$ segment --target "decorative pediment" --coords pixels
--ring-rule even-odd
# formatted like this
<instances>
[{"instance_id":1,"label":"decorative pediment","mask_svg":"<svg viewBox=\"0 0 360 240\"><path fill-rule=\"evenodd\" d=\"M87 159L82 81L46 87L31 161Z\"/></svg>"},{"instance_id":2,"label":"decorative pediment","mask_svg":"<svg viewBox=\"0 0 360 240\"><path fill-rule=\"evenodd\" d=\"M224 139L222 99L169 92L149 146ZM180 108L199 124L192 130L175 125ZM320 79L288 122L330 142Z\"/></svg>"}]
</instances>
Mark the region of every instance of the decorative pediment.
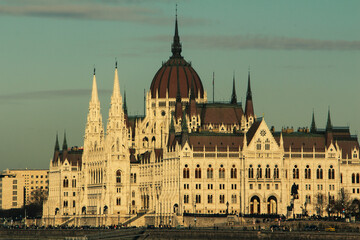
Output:
<instances>
[{"instance_id":1,"label":"decorative pediment","mask_svg":"<svg viewBox=\"0 0 360 240\"><path fill-rule=\"evenodd\" d=\"M256 123L254 123L247 133L248 146L247 149L255 151L276 151L280 150L280 148L274 137L272 133L269 129L264 119L260 121L262 122L254 124Z\"/></svg>"}]
</instances>

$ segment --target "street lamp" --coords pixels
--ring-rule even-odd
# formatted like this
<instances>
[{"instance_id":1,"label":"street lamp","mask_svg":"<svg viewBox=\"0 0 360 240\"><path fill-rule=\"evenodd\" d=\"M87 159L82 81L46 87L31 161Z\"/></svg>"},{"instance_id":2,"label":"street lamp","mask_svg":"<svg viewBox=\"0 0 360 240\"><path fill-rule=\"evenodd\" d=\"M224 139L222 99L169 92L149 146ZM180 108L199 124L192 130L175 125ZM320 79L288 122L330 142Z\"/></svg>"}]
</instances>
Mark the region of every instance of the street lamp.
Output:
<instances>
[{"instance_id":1,"label":"street lamp","mask_svg":"<svg viewBox=\"0 0 360 240\"><path fill-rule=\"evenodd\" d=\"M226 207L227 205L226 214L227 216L228 214L229 202L227 200Z\"/></svg>"},{"instance_id":2,"label":"street lamp","mask_svg":"<svg viewBox=\"0 0 360 240\"><path fill-rule=\"evenodd\" d=\"M194 219L195 227L196 229L196 220L197 222L196 215Z\"/></svg>"}]
</instances>

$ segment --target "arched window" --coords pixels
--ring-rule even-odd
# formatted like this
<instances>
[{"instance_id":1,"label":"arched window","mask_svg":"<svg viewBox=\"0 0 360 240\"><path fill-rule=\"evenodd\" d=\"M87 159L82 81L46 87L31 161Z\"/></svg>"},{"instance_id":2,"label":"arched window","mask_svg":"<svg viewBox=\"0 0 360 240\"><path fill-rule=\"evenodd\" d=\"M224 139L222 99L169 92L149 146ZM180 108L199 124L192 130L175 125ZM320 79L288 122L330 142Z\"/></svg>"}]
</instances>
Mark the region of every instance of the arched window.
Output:
<instances>
[{"instance_id":1,"label":"arched window","mask_svg":"<svg viewBox=\"0 0 360 240\"><path fill-rule=\"evenodd\" d=\"M293 169L293 179L299 179L299 168L298 170L297 165L295 165Z\"/></svg>"},{"instance_id":2,"label":"arched window","mask_svg":"<svg viewBox=\"0 0 360 240\"><path fill-rule=\"evenodd\" d=\"M76 179L72 179L72 187L75 188L76 186Z\"/></svg>"},{"instance_id":3,"label":"arched window","mask_svg":"<svg viewBox=\"0 0 360 240\"><path fill-rule=\"evenodd\" d=\"M225 167L224 169L222 164L219 169L219 178L225 178Z\"/></svg>"},{"instance_id":4,"label":"arched window","mask_svg":"<svg viewBox=\"0 0 360 240\"><path fill-rule=\"evenodd\" d=\"M116 172L116 183L121 183L121 172L122 171L118 170Z\"/></svg>"},{"instance_id":5,"label":"arched window","mask_svg":"<svg viewBox=\"0 0 360 240\"><path fill-rule=\"evenodd\" d=\"M352 183L356 183L355 180L355 173L353 173L352 176ZM358 175L357 174L357 176L358 176Z\"/></svg>"},{"instance_id":6,"label":"arched window","mask_svg":"<svg viewBox=\"0 0 360 240\"><path fill-rule=\"evenodd\" d=\"M330 165L330 169L328 171L328 179L335 179L335 170L334 170L332 165Z\"/></svg>"},{"instance_id":7,"label":"arched window","mask_svg":"<svg viewBox=\"0 0 360 240\"><path fill-rule=\"evenodd\" d=\"M231 169L231 178L237 178L237 170L234 164Z\"/></svg>"},{"instance_id":8,"label":"arched window","mask_svg":"<svg viewBox=\"0 0 360 240\"><path fill-rule=\"evenodd\" d=\"M183 170L183 178L189 178L190 173L189 175L189 169L187 164L186 164L184 169Z\"/></svg>"},{"instance_id":9,"label":"arched window","mask_svg":"<svg viewBox=\"0 0 360 240\"><path fill-rule=\"evenodd\" d=\"M257 172L257 178L262 178L262 170L261 165L258 165Z\"/></svg>"},{"instance_id":10,"label":"arched window","mask_svg":"<svg viewBox=\"0 0 360 240\"><path fill-rule=\"evenodd\" d=\"M207 177L208 179L212 179L213 177L213 169L210 164L207 170Z\"/></svg>"},{"instance_id":11,"label":"arched window","mask_svg":"<svg viewBox=\"0 0 360 240\"><path fill-rule=\"evenodd\" d=\"M253 178L254 176L253 170L253 166L251 165L250 164L248 172L248 176L249 178Z\"/></svg>"},{"instance_id":12,"label":"arched window","mask_svg":"<svg viewBox=\"0 0 360 240\"><path fill-rule=\"evenodd\" d=\"M66 176L63 181L63 187L66 188L68 187L69 183L68 179L67 178Z\"/></svg>"},{"instance_id":13,"label":"arched window","mask_svg":"<svg viewBox=\"0 0 360 240\"><path fill-rule=\"evenodd\" d=\"M323 179L323 171L321 167L321 165L319 165L317 170L317 174L315 175L317 175L317 179Z\"/></svg>"},{"instance_id":14,"label":"arched window","mask_svg":"<svg viewBox=\"0 0 360 240\"><path fill-rule=\"evenodd\" d=\"M360 181L359 177L359 173L357 173L356 176L356 183L359 183L359 179Z\"/></svg>"},{"instance_id":15,"label":"arched window","mask_svg":"<svg viewBox=\"0 0 360 240\"><path fill-rule=\"evenodd\" d=\"M278 179L279 177L279 169L277 165L275 165L274 172L274 176L273 174L274 178L274 179Z\"/></svg>"},{"instance_id":16,"label":"arched window","mask_svg":"<svg viewBox=\"0 0 360 240\"><path fill-rule=\"evenodd\" d=\"M305 171L305 179L311 179L311 168L310 170L309 165L307 165Z\"/></svg>"},{"instance_id":17,"label":"arched window","mask_svg":"<svg viewBox=\"0 0 360 240\"><path fill-rule=\"evenodd\" d=\"M267 165L265 171L265 178L271 178L270 168L269 165Z\"/></svg>"},{"instance_id":18,"label":"arched window","mask_svg":"<svg viewBox=\"0 0 360 240\"><path fill-rule=\"evenodd\" d=\"M195 170L195 178L201 178L201 170L200 165L197 165L197 168Z\"/></svg>"}]
</instances>

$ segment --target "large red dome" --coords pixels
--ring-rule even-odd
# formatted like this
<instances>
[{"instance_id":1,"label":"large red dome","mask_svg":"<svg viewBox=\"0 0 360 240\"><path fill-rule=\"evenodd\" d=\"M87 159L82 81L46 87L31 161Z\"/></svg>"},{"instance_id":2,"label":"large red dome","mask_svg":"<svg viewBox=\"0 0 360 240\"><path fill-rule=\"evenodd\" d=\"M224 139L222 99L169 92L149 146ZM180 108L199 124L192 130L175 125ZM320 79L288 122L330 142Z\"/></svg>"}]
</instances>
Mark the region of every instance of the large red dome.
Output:
<instances>
[{"instance_id":1,"label":"large red dome","mask_svg":"<svg viewBox=\"0 0 360 240\"><path fill-rule=\"evenodd\" d=\"M200 98L204 98L204 92L202 83L199 76L189 63L182 58L170 58L157 72L154 77L152 81L150 89L152 98L155 98L157 93L159 98L166 98L166 91L168 91L168 98L176 98L179 86L179 90L181 98L189 98L189 91L193 85L195 95L196 99L198 96L198 92L200 92Z\"/></svg>"},{"instance_id":2,"label":"large red dome","mask_svg":"<svg viewBox=\"0 0 360 240\"><path fill-rule=\"evenodd\" d=\"M189 63L185 61L181 55L182 49L178 33L178 29L177 18L175 24L175 32L174 39L172 45L172 52L173 54L167 62L163 64L161 68L158 70L153 79L150 88L152 98L156 98L157 92L159 98L166 98L166 93L168 90L168 98L176 98L179 90L181 98L189 98L189 92L192 86L193 86L196 99L200 91L200 98L204 98L204 92L202 83L199 76Z\"/></svg>"}]
</instances>

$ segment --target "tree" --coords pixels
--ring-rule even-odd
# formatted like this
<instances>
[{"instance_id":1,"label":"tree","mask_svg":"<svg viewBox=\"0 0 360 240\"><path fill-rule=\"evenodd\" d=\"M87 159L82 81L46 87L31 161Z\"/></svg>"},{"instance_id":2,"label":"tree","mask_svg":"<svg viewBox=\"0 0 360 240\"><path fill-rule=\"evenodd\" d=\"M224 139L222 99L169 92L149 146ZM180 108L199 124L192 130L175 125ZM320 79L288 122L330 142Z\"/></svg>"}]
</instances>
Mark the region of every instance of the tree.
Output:
<instances>
[{"instance_id":1,"label":"tree","mask_svg":"<svg viewBox=\"0 0 360 240\"><path fill-rule=\"evenodd\" d=\"M346 215L352 211L351 208L351 201L349 193L344 190L344 188L341 188L338 194L338 198L335 202L335 209L337 213L341 215L341 214L345 214Z\"/></svg>"},{"instance_id":2,"label":"tree","mask_svg":"<svg viewBox=\"0 0 360 240\"><path fill-rule=\"evenodd\" d=\"M43 202L47 200L48 194L48 193L46 190L42 189L37 189L31 192L31 194L33 199L32 200L27 206L25 206L27 212L27 216L32 217L40 217L42 216L43 208Z\"/></svg>"},{"instance_id":3,"label":"tree","mask_svg":"<svg viewBox=\"0 0 360 240\"><path fill-rule=\"evenodd\" d=\"M48 192L46 190L38 188L38 189L35 190L31 192L33 199L31 202L33 204L40 205L42 206L44 201L46 201L48 196Z\"/></svg>"},{"instance_id":4,"label":"tree","mask_svg":"<svg viewBox=\"0 0 360 240\"><path fill-rule=\"evenodd\" d=\"M316 202L315 207L317 214L321 216L323 215L323 211L326 205L326 195L322 193L317 193L315 196Z\"/></svg>"}]
</instances>

